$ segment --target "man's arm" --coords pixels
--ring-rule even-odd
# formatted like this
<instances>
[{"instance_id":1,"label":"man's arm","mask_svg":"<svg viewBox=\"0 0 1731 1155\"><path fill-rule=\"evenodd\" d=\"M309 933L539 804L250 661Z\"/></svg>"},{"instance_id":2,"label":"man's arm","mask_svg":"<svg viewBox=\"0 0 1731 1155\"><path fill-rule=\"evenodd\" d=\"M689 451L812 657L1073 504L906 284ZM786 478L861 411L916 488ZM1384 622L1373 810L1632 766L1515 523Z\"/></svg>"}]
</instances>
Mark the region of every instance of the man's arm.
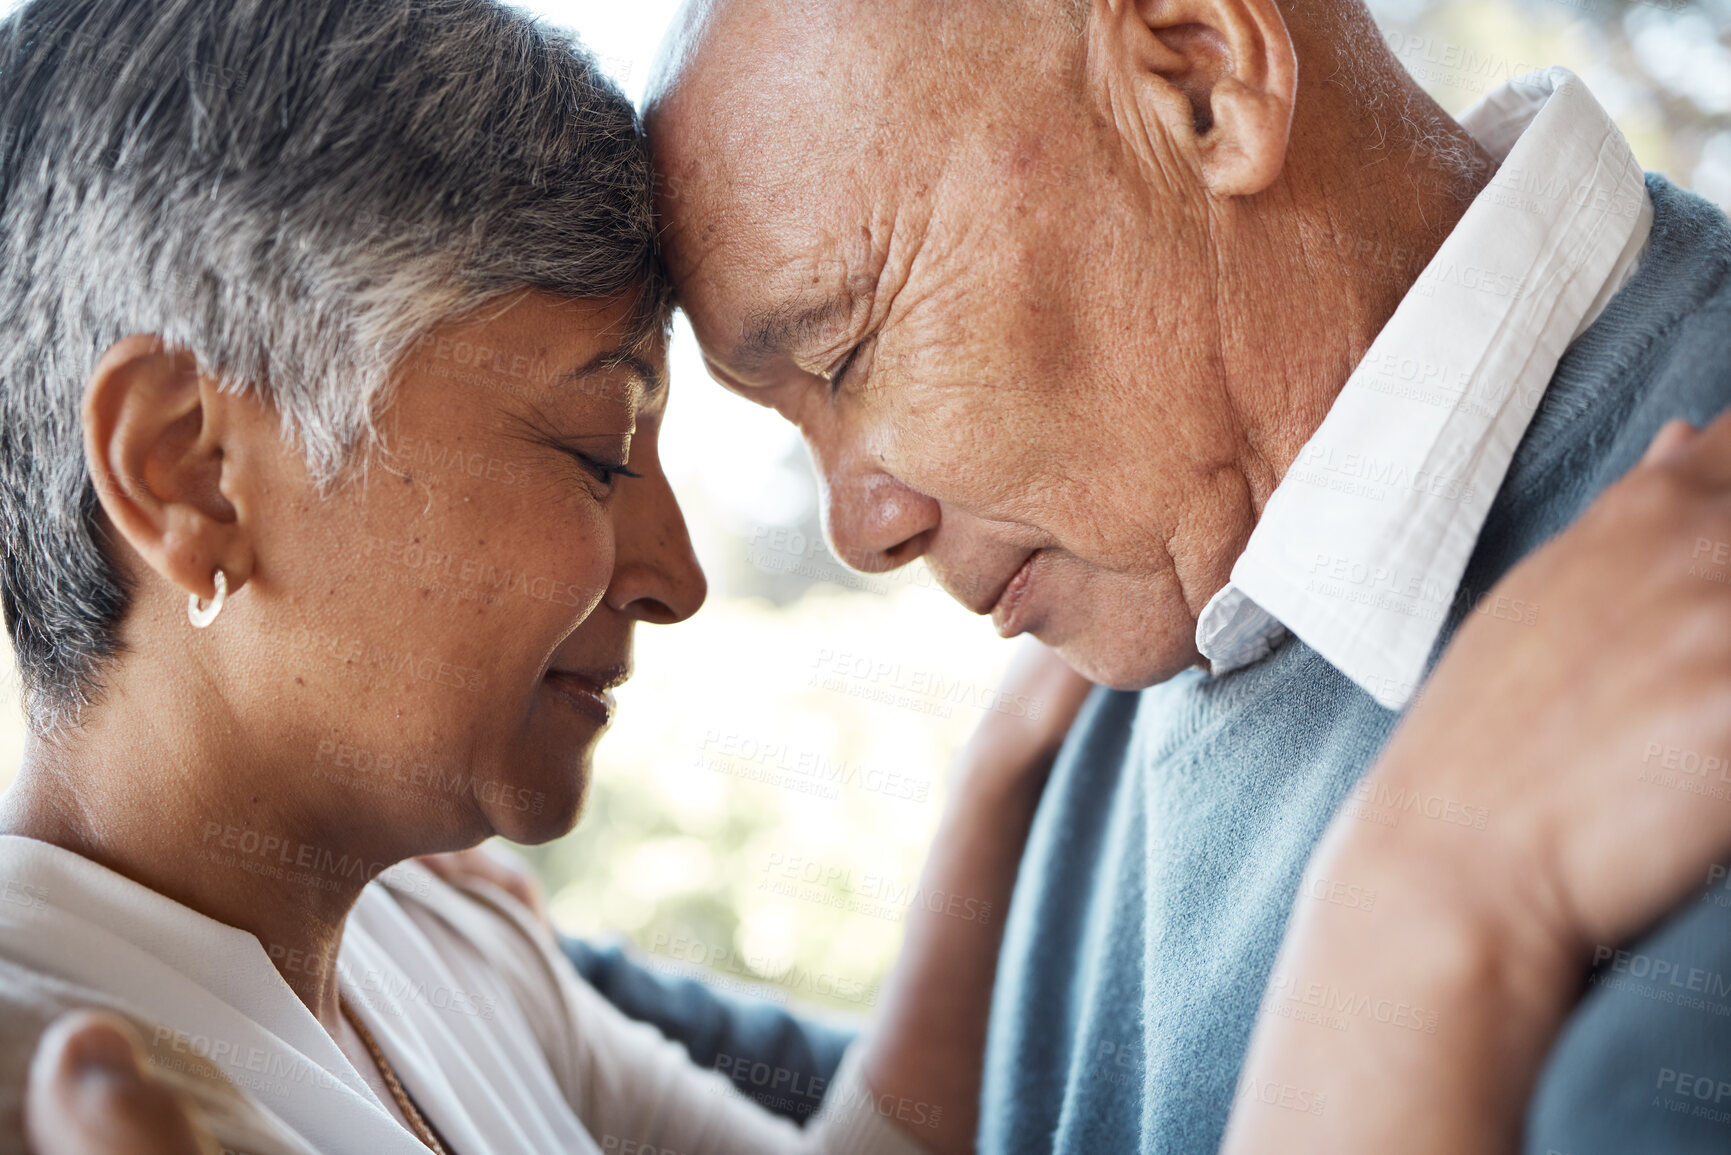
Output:
<instances>
[{"instance_id":1,"label":"man's arm","mask_svg":"<svg viewBox=\"0 0 1731 1155\"><path fill-rule=\"evenodd\" d=\"M821 1107L823 1095L856 1033L793 1014L765 1000L732 998L695 979L664 975L634 959L621 944L598 944L556 933L540 885L528 863L513 853L485 844L470 850L422 857L422 862L454 885L465 877L480 877L514 897L533 913L585 981L627 1017L656 1027L665 1037L684 1046L696 1065L726 1074L742 1092L768 1110L802 1124Z\"/></svg>"},{"instance_id":2,"label":"man's arm","mask_svg":"<svg viewBox=\"0 0 1731 1155\"><path fill-rule=\"evenodd\" d=\"M636 961L621 944L600 945L561 935L560 947L587 983L629 1018L654 1025L664 1036L683 1045L696 1065L720 1072L765 1109L803 1124L817 1111L855 1033L796 1015L768 1001L730 997L695 979L664 975Z\"/></svg>"}]
</instances>

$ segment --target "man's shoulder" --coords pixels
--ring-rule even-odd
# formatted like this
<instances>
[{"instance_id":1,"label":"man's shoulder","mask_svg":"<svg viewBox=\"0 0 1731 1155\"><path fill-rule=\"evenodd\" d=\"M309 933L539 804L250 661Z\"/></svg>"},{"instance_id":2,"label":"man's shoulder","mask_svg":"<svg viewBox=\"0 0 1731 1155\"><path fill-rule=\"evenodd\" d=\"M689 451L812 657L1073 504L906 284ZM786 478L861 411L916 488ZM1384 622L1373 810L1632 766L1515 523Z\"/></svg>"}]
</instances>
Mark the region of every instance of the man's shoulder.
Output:
<instances>
[{"instance_id":1,"label":"man's shoulder","mask_svg":"<svg viewBox=\"0 0 1731 1155\"><path fill-rule=\"evenodd\" d=\"M1590 328L1575 341L1561 359L1513 463L1498 503L1515 523L1536 522L1542 538L1572 520L1591 497L1633 465L1663 422L1679 417L1701 426L1731 404L1731 233L1731 223L1717 206L1652 174L1647 180L1654 210L1651 236L1639 267Z\"/></svg>"},{"instance_id":2,"label":"man's shoulder","mask_svg":"<svg viewBox=\"0 0 1731 1155\"><path fill-rule=\"evenodd\" d=\"M1649 173L1648 186L1654 207L1654 222L1647 255L1625 291L1639 307L1632 315L1657 313L1670 324L1675 342L1667 342L1676 353L1676 341L1690 346L1705 343L1721 348L1731 345L1731 331L1722 322L1731 308L1731 220L1721 208L1696 194L1678 188L1661 176ZM1727 364L1694 365L1673 355L1666 360L1669 365L1724 372Z\"/></svg>"},{"instance_id":3,"label":"man's shoulder","mask_svg":"<svg viewBox=\"0 0 1731 1155\"><path fill-rule=\"evenodd\" d=\"M1731 1126L1731 965L1731 894L1723 865L1710 869L1701 894L1681 907L1643 939L1630 944L1596 944L1586 991L1553 1049L1529 1106L1526 1151L1533 1155L1549 1151L1610 1151L1721 1152L1727 1149L1727 1126ZM1705 798L1731 798L1731 781L1687 783Z\"/></svg>"},{"instance_id":4,"label":"man's shoulder","mask_svg":"<svg viewBox=\"0 0 1731 1155\"><path fill-rule=\"evenodd\" d=\"M1709 316L1721 319L1731 308L1731 222L1723 209L1695 193L1677 188L1660 175L1650 173L1647 184L1655 206L1655 235L1651 244L1656 251L1663 246L1665 271L1678 274L1687 270L1695 275L1682 277L1681 290L1695 298L1695 308L1685 310L1684 319L1690 329L1723 342L1731 342L1731 331L1721 326L1706 327L1697 322Z\"/></svg>"},{"instance_id":5,"label":"man's shoulder","mask_svg":"<svg viewBox=\"0 0 1731 1155\"><path fill-rule=\"evenodd\" d=\"M1700 426L1731 406L1731 222L1722 209L1697 195L1677 188L1660 176L1648 177L1655 210L1654 232L1645 261L1625 290L1631 299L1624 328L1631 340L1629 373L1635 383L1634 432L1638 435L1672 417L1681 417ZM1627 446L1624 456L1646 446Z\"/></svg>"}]
</instances>

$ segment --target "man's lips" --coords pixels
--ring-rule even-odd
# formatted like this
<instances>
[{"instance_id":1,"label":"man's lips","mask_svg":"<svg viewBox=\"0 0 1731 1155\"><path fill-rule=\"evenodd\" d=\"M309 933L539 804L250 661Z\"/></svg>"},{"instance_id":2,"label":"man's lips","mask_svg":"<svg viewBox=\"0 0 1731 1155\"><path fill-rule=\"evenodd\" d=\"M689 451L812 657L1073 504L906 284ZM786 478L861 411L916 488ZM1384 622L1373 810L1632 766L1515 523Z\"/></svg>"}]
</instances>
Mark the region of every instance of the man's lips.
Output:
<instances>
[{"instance_id":1,"label":"man's lips","mask_svg":"<svg viewBox=\"0 0 1731 1155\"><path fill-rule=\"evenodd\" d=\"M612 690L630 677L630 670L622 665L596 670L550 670L545 679L550 688L599 725L607 725L610 721L616 705Z\"/></svg>"},{"instance_id":2,"label":"man's lips","mask_svg":"<svg viewBox=\"0 0 1731 1155\"><path fill-rule=\"evenodd\" d=\"M1004 638L1012 638L1023 632L1030 610L1029 588L1033 578L1032 573L1035 562L1041 555L1041 550L1030 553L1006 584L990 611L997 632Z\"/></svg>"}]
</instances>

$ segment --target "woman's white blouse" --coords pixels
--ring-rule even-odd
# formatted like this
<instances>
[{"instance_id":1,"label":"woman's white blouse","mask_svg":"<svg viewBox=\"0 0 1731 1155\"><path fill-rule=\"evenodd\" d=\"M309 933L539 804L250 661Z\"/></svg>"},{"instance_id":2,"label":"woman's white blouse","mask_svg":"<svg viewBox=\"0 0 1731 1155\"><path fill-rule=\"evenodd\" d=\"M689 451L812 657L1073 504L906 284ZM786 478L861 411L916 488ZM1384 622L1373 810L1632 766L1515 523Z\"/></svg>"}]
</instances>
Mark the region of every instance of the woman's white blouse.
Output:
<instances>
[{"instance_id":1,"label":"woman's white blouse","mask_svg":"<svg viewBox=\"0 0 1731 1155\"><path fill-rule=\"evenodd\" d=\"M861 1077L857 1046L849 1053L818 1114L803 1130L763 1111L652 1028L626 1019L581 980L518 903L485 884L458 891L415 863L387 870L366 888L348 922L338 960L339 983L413 1098L457 1155L794 1155L918 1155L922 1148L883 1117ZM157 1068L200 1100L225 1146L235 1151L426 1155L424 1147L392 1117L272 964L273 952L289 967L321 967L320 959L298 959L65 850L28 839L0 835L0 1080L0 1147L17 1128L17 1077L41 1024L66 1005L97 1005L116 1010L137 1024ZM317 885L317 870L289 879L294 867L241 841L209 840L191 853L212 868L263 871L299 884Z\"/></svg>"}]
</instances>

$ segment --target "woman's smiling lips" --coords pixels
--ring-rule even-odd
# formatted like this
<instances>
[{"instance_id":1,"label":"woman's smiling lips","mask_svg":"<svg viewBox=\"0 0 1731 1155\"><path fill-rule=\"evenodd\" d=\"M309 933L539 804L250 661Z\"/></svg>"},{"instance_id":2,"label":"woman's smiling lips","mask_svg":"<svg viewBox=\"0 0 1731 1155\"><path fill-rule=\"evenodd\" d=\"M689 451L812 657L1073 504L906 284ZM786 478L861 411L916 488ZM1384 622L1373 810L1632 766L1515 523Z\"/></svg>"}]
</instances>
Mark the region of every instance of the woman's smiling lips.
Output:
<instances>
[{"instance_id":1,"label":"woman's smiling lips","mask_svg":"<svg viewBox=\"0 0 1731 1155\"><path fill-rule=\"evenodd\" d=\"M629 668L621 665L602 669L582 670L550 670L545 677L546 684L579 711L598 725L605 726L610 722L615 706L615 698L611 691L630 677Z\"/></svg>"}]
</instances>

